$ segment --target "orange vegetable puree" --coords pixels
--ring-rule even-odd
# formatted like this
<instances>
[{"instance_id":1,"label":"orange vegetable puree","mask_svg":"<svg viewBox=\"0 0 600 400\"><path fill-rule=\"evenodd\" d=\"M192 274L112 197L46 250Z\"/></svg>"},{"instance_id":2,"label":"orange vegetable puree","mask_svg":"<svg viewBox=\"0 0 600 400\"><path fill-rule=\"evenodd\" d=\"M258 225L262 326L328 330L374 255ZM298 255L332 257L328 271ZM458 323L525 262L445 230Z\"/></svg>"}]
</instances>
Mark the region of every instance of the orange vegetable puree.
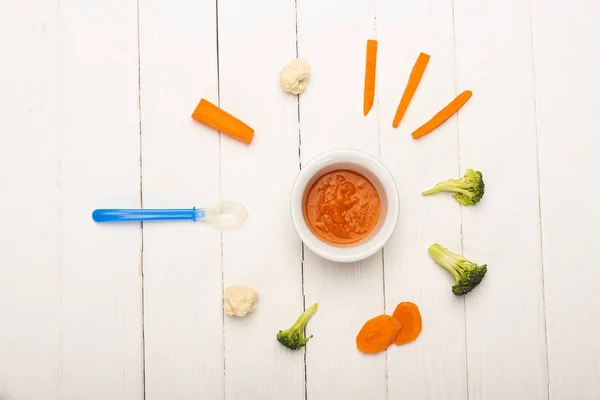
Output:
<instances>
[{"instance_id":1,"label":"orange vegetable puree","mask_svg":"<svg viewBox=\"0 0 600 400\"><path fill-rule=\"evenodd\" d=\"M323 240L335 244L348 244L358 242L370 234L377 224L380 216L380 200L378 192L372 183L364 176L356 172L348 170L335 170L322 175L310 188L306 197L304 211L309 226L314 233Z\"/></svg>"}]
</instances>

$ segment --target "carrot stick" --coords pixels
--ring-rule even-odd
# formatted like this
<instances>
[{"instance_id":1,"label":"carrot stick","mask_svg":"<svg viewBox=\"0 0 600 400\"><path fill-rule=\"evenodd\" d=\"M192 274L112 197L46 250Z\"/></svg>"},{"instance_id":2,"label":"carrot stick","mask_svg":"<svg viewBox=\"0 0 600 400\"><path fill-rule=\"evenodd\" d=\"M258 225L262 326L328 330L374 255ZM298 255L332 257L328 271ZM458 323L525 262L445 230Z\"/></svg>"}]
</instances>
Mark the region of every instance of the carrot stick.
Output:
<instances>
[{"instance_id":1,"label":"carrot stick","mask_svg":"<svg viewBox=\"0 0 600 400\"><path fill-rule=\"evenodd\" d=\"M386 349L395 341L402 328L401 324L392 316L382 314L366 322L356 337L356 342L358 350L364 353L370 354L377 353Z\"/></svg>"},{"instance_id":2,"label":"carrot stick","mask_svg":"<svg viewBox=\"0 0 600 400\"><path fill-rule=\"evenodd\" d=\"M421 52L414 65L397 109L393 121L393 128L398 127L411 101L413 96L416 91L427 65L430 58L428 54Z\"/></svg>"},{"instance_id":3,"label":"carrot stick","mask_svg":"<svg viewBox=\"0 0 600 400\"><path fill-rule=\"evenodd\" d=\"M254 130L243 122L205 99L201 99L198 105L192 114L192 118L197 121L215 129L245 143L250 144L253 138Z\"/></svg>"},{"instance_id":4,"label":"carrot stick","mask_svg":"<svg viewBox=\"0 0 600 400\"><path fill-rule=\"evenodd\" d=\"M397 306L392 316L402 325L402 329L395 340L395 344L403 344L415 340L422 330L422 318L418 307L414 303L408 302L400 302Z\"/></svg>"},{"instance_id":5,"label":"carrot stick","mask_svg":"<svg viewBox=\"0 0 600 400\"><path fill-rule=\"evenodd\" d=\"M441 110L428 121L412 133L412 138L417 139L427 134L439 126L448 119L462 107L470 98L472 94L471 90L466 90L460 94L451 102Z\"/></svg>"},{"instance_id":6,"label":"carrot stick","mask_svg":"<svg viewBox=\"0 0 600 400\"><path fill-rule=\"evenodd\" d=\"M376 68L376 64L378 41L369 39L367 44L365 76L364 91L364 106L363 104L364 117L368 114L374 103Z\"/></svg>"}]
</instances>

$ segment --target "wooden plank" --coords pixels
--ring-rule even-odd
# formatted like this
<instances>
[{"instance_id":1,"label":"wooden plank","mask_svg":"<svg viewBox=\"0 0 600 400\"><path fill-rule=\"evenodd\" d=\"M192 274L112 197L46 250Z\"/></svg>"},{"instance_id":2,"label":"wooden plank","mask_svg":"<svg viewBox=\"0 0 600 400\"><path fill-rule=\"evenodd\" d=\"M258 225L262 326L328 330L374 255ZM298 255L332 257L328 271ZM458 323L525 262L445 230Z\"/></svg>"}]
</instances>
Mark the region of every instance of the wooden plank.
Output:
<instances>
[{"instance_id":1,"label":"wooden plank","mask_svg":"<svg viewBox=\"0 0 600 400\"><path fill-rule=\"evenodd\" d=\"M419 305L423 320L423 331L415 342L401 346L394 346L388 350L389 399L465 399L467 390L464 301L451 293L452 276L433 263L427 252L428 247L435 242L454 249L460 249L460 208L454 200L444 195L424 198L421 192L438 182L458 175L458 152L457 119L453 118L435 132L417 141L411 137L411 132L425 122L456 95L455 54L453 35L452 3L443 4L435 0L402 2L386 0L379 3L377 27L380 42L379 85L380 91L382 160L392 173L398 186L401 210L397 231L385 249L386 309L391 314L399 302L410 301ZM392 123L395 112L414 64L420 52L426 52L431 57L416 93L399 127L393 128Z\"/></svg>"},{"instance_id":2,"label":"wooden plank","mask_svg":"<svg viewBox=\"0 0 600 400\"><path fill-rule=\"evenodd\" d=\"M0 207L3 211L2 224L0 231L0 314L2 318L0 333L0 399L58 399L60 375L60 301L61 297L59 180L60 136L57 101L59 92L57 76L58 68L56 3L31 0L0 2L0 9L0 107L1 111L0 126Z\"/></svg>"},{"instance_id":3,"label":"wooden plank","mask_svg":"<svg viewBox=\"0 0 600 400\"><path fill-rule=\"evenodd\" d=\"M511 0L500 3L489 0L474 0L454 3L457 61L457 88L459 92L465 89L473 90L473 97L459 114L460 169L472 168L482 171L486 184L486 193L480 204L463 210L464 255L475 262L488 264L488 274L480 286L467 296L466 305L468 366L469 370L469 399L547 399L547 371L539 208L537 174L534 86L529 5L521 0ZM506 22L510 20L510 29L506 29Z\"/></svg>"},{"instance_id":4,"label":"wooden plank","mask_svg":"<svg viewBox=\"0 0 600 400\"><path fill-rule=\"evenodd\" d=\"M298 147L298 112L297 97L283 91L279 84L279 70L295 57L296 44L294 3L272 1L252 2L235 0L219 2L219 31L220 105L255 129L255 136L250 146L221 135L222 157L222 194L224 199L242 202L249 209L249 219L238 229L223 234L224 266L224 285L247 285L256 289L260 295L256 312L241 319L225 317L226 398L304 399L304 362L303 351L291 351L276 341L277 330L289 328L302 311L301 245L294 233L289 210L289 197L294 179L299 170Z\"/></svg>"},{"instance_id":5,"label":"wooden plank","mask_svg":"<svg viewBox=\"0 0 600 400\"><path fill-rule=\"evenodd\" d=\"M141 103L142 107L143 159L143 203L148 208L185 208L210 206L219 200L219 133L192 120L191 114L202 96L213 103L217 101L216 18L215 2L202 2L141 0L140 6ZM144 223L144 287L145 307L146 399L223 399L223 337L221 295L221 239L219 231L204 223Z\"/></svg>"},{"instance_id":6,"label":"wooden plank","mask_svg":"<svg viewBox=\"0 0 600 400\"><path fill-rule=\"evenodd\" d=\"M99 3L64 0L59 4L60 34L60 98L63 151L60 171L62 207L62 354L61 399L99 399L118 398L139 399L143 398L141 294L140 263L141 233L139 224L98 225L91 220L91 211L96 208L140 207L140 149L138 95L137 30L137 1L110 0Z\"/></svg>"},{"instance_id":7,"label":"wooden plank","mask_svg":"<svg viewBox=\"0 0 600 400\"><path fill-rule=\"evenodd\" d=\"M366 45L368 39L375 39L375 2L364 0L346 2L331 0L317 2L298 0L298 13L299 55L311 64L312 69L309 87L300 98L301 136L301 157L304 164L319 153L336 148L358 149L379 157L378 104L378 89L375 95L375 104L366 118L363 114L363 99ZM382 260L381 251L364 261L348 264L338 264L326 261L306 248L304 252L304 275L306 306L318 302L320 308L311 321L308 331L315 336L307 346L307 394L310 399L356 398L383 399L387 391L385 354L365 355L356 350L355 337L365 322L384 311Z\"/></svg>"},{"instance_id":8,"label":"wooden plank","mask_svg":"<svg viewBox=\"0 0 600 400\"><path fill-rule=\"evenodd\" d=\"M600 253L600 234L597 228L600 223L600 213L597 203L600 194L595 177L600 168L600 160L597 155L600 100L600 30L597 23L600 19L600 1L572 1L566 6L563 2L533 0L532 5L532 24L537 102L537 119L544 269L546 289L550 399L600 399L600 382L597 378L600 367L600 347L596 333L600 320L600 307L597 299L600 288L600 273L597 260Z\"/></svg>"}]
</instances>

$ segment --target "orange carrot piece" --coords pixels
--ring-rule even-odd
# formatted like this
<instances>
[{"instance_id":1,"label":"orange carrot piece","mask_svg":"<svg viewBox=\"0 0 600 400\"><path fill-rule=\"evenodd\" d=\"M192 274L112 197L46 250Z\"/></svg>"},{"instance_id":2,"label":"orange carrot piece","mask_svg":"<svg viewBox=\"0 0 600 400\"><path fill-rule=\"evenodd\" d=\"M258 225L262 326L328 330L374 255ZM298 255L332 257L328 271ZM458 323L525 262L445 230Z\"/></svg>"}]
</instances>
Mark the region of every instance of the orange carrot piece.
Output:
<instances>
[{"instance_id":1,"label":"orange carrot piece","mask_svg":"<svg viewBox=\"0 0 600 400\"><path fill-rule=\"evenodd\" d=\"M367 42L366 63L364 89L364 102L363 107L364 117L368 114L374 104L376 69L376 65L378 42L375 40L368 39Z\"/></svg>"},{"instance_id":2,"label":"orange carrot piece","mask_svg":"<svg viewBox=\"0 0 600 400\"><path fill-rule=\"evenodd\" d=\"M366 322L356 337L356 342L358 350L364 353L371 354L380 352L388 348L396 339L402 328L401 324L392 316L382 314Z\"/></svg>"},{"instance_id":3,"label":"orange carrot piece","mask_svg":"<svg viewBox=\"0 0 600 400\"><path fill-rule=\"evenodd\" d=\"M215 129L245 143L250 144L253 138L254 130L246 124L205 99L201 99L198 105L192 114L192 118L197 121Z\"/></svg>"},{"instance_id":4,"label":"orange carrot piece","mask_svg":"<svg viewBox=\"0 0 600 400\"><path fill-rule=\"evenodd\" d=\"M421 52L414 65L402 96L394 117L392 126L395 128L399 125L417 89L430 58L428 54Z\"/></svg>"},{"instance_id":5,"label":"orange carrot piece","mask_svg":"<svg viewBox=\"0 0 600 400\"><path fill-rule=\"evenodd\" d=\"M469 100L473 93L469 90L466 90L460 94L451 102L435 115L427 122L412 133L412 138L417 139L429 133L439 126L453 115Z\"/></svg>"},{"instance_id":6,"label":"orange carrot piece","mask_svg":"<svg viewBox=\"0 0 600 400\"><path fill-rule=\"evenodd\" d=\"M415 340L422 330L422 318L418 307L414 303L408 302L403 302L398 304L392 316L402 325L402 329L395 340L395 344L399 345Z\"/></svg>"}]
</instances>

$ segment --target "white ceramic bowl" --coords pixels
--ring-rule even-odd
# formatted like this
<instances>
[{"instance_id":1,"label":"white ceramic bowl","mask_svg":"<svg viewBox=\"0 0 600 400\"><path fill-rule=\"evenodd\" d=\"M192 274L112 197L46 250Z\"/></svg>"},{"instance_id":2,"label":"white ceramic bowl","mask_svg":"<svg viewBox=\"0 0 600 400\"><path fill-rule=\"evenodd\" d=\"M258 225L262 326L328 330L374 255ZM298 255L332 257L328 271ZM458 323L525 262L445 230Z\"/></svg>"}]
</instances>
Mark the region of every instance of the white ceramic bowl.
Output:
<instances>
[{"instance_id":1,"label":"white ceramic bowl","mask_svg":"<svg viewBox=\"0 0 600 400\"><path fill-rule=\"evenodd\" d=\"M364 259L372 255L382 248L392 235L396 227L399 212L398 193L393 177L384 165L372 156L356 150L334 150L320 154L305 165L296 178L291 195L291 215L296 230L304 244L314 252L322 257L335 262L352 262ZM326 173L338 169L345 169L354 171L363 175L372 182L379 194L381 205L378 223L369 236L351 245L338 245L327 243L315 235L307 224L304 214L304 204L308 190L316 180Z\"/></svg>"}]
</instances>

